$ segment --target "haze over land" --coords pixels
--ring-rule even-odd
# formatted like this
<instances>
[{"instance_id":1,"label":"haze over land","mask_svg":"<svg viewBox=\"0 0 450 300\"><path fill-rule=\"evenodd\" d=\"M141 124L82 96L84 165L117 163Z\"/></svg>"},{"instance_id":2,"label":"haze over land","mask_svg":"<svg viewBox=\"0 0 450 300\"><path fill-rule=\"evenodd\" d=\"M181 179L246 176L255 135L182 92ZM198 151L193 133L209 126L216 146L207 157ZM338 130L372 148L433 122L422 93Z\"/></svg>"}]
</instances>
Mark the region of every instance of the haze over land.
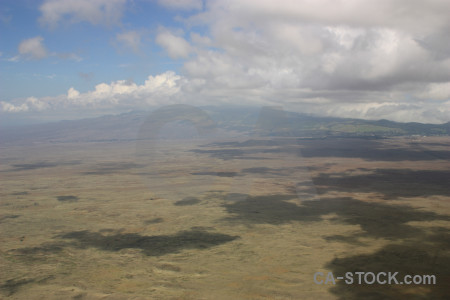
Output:
<instances>
[{"instance_id":1,"label":"haze over land","mask_svg":"<svg viewBox=\"0 0 450 300\"><path fill-rule=\"evenodd\" d=\"M447 299L450 294L450 23L450 1L250 0L2 0L0 8L0 299L261 299ZM313 276L319 272L340 276L358 272L397 273L399 282L407 275L436 280L411 284L372 283L350 284L338 279L334 284L317 284Z\"/></svg>"},{"instance_id":2,"label":"haze over land","mask_svg":"<svg viewBox=\"0 0 450 300\"><path fill-rule=\"evenodd\" d=\"M442 131L444 126L313 118L271 108L216 110L176 104L146 114L136 113L23 127L0 137L0 174L3 187L0 192L0 296L10 299L231 299L362 299L369 295L373 299L410 299L412 295L425 299L447 299L449 291L450 265L450 202L449 179L450 142L448 134L404 135L401 130ZM316 272L332 272L337 276L362 270L368 272L399 272L399 280L407 275L436 275L436 285L422 284L407 285L377 284L346 285L341 279L334 285L316 285L313 277Z\"/></svg>"},{"instance_id":3,"label":"haze over land","mask_svg":"<svg viewBox=\"0 0 450 300\"><path fill-rule=\"evenodd\" d=\"M69 142L116 141L134 141L140 138L139 131L147 119L158 118L163 111L169 116L162 123L173 124L170 133L166 131L167 136L171 138L192 138L200 134L194 127L190 133L185 127L193 127L198 116L189 115L186 111L194 109L210 118L211 123L207 125L218 130L208 138L225 138L219 136L224 134L229 137L246 136L289 137L312 138L343 137L382 138L398 136L448 136L450 132L450 123L442 124L401 123L384 120L372 121L357 119L348 119L324 117L316 117L282 110L278 107L263 107L219 106L199 108L185 105L172 105L150 112L139 111L79 120L63 121L34 125L14 126L0 129L0 140L3 145L22 143ZM153 132L159 129L148 126L146 130Z\"/></svg>"}]
</instances>

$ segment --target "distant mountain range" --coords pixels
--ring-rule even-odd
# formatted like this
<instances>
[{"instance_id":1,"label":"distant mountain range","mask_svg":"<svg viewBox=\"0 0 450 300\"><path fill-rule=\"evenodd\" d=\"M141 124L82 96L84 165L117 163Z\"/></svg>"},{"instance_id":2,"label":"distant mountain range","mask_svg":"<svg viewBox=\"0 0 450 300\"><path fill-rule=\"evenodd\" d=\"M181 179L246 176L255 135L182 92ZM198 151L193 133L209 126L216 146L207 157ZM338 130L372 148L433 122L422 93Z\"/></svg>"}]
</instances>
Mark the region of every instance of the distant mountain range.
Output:
<instances>
[{"instance_id":1,"label":"distant mountain range","mask_svg":"<svg viewBox=\"0 0 450 300\"><path fill-rule=\"evenodd\" d=\"M221 115L215 116L216 111L210 112L218 121L218 126L232 129L243 130L253 130L247 125L256 124L255 130L262 135L275 136L318 137L340 136L353 137L351 136L378 137L420 135L429 136L450 134L450 122L443 124L426 124L414 122L403 123L386 120L368 120L344 118L326 117L319 117L298 113L281 111L274 108L264 108L256 113L251 111L244 111L238 112Z\"/></svg>"},{"instance_id":2,"label":"distant mountain range","mask_svg":"<svg viewBox=\"0 0 450 300\"><path fill-rule=\"evenodd\" d=\"M350 137L380 138L394 136L407 136L418 135L425 136L450 135L450 122L443 124L402 123L385 120L372 121L368 120L325 117L320 117L286 111L268 107L261 108L247 107L206 107L194 109L190 106L182 105L174 105L152 112L131 112L118 115L110 115L94 118L6 128L0 128L0 145L11 143L61 142L82 142L133 140L141 137L143 123L148 128L156 125L156 121L161 125L176 123L170 130L179 132L188 123L195 124L198 129L203 127L217 129L222 133L231 135L286 136L307 138ZM182 132L181 136L186 137L187 132Z\"/></svg>"}]
</instances>

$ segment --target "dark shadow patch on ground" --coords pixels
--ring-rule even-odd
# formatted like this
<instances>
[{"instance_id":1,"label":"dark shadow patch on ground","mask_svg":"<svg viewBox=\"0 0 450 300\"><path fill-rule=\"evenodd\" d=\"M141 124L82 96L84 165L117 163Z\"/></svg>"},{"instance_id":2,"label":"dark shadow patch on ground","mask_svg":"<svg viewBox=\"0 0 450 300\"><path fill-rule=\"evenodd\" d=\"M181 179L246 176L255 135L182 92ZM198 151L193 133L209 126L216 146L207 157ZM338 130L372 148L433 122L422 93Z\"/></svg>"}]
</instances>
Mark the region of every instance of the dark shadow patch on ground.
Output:
<instances>
[{"instance_id":1,"label":"dark shadow patch on ground","mask_svg":"<svg viewBox=\"0 0 450 300\"><path fill-rule=\"evenodd\" d=\"M336 258L324 267L331 270L334 276L345 276L345 272L353 272L354 284L348 285L342 280L329 290L341 299L447 299L450 291L450 258L447 251L438 247L424 243L408 243L406 244L391 244L374 253L351 256L343 258ZM436 285L418 285L370 284L356 284L358 280L358 276L354 272L373 272L375 275L381 272L390 273L400 272L396 277L398 282L402 282L405 275L436 275ZM379 278L388 280L388 276Z\"/></svg>"},{"instance_id":2,"label":"dark shadow patch on ground","mask_svg":"<svg viewBox=\"0 0 450 300\"><path fill-rule=\"evenodd\" d=\"M336 222L341 222L352 225L359 225L364 232L362 234L367 237L393 239L402 239L409 238L425 233L422 229L406 224L412 221L426 221L441 220L450 221L450 216L424 211L404 205L392 205L380 203L366 202L347 197L339 198L327 198L316 200L302 201L300 205L288 201L296 198L296 195L279 195L253 196L248 195L246 200L222 204L231 216L225 219L231 222L260 223L279 224L293 221L310 222L321 221L323 216L331 214L337 214Z\"/></svg>"},{"instance_id":3,"label":"dark shadow patch on ground","mask_svg":"<svg viewBox=\"0 0 450 300\"><path fill-rule=\"evenodd\" d=\"M27 284L35 282L35 279L9 279L4 283L0 285L0 289L7 297L11 296L17 292L21 287Z\"/></svg>"},{"instance_id":4,"label":"dark shadow patch on ground","mask_svg":"<svg viewBox=\"0 0 450 300\"><path fill-rule=\"evenodd\" d=\"M4 293L7 297L11 296L20 290L24 285L36 283L34 284L41 284L46 282L55 278L55 276L53 275L44 275L46 276L42 276L35 278L26 278L18 279L18 278L6 280L4 284L0 284L0 291Z\"/></svg>"},{"instance_id":5,"label":"dark shadow patch on ground","mask_svg":"<svg viewBox=\"0 0 450 300\"><path fill-rule=\"evenodd\" d=\"M92 247L107 251L118 251L122 249L130 248L141 249L144 254L150 256L158 256L172 253L176 253L184 249L205 249L232 241L240 237L217 233L212 233L196 230L182 231L172 235L148 236L144 236L132 233L118 233L110 235L103 235L97 232L83 231L76 231L57 236L60 238L74 240L71 246L83 249Z\"/></svg>"},{"instance_id":6,"label":"dark shadow patch on ground","mask_svg":"<svg viewBox=\"0 0 450 300\"><path fill-rule=\"evenodd\" d=\"M325 240L331 242L344 242L349 244L358 245L358 246L365 245L357 238L365 236L364 234L355 234L353 235L348 236L340 235L336 235L328 236L324 237Z\"/></svg>"},{"instance_id":7,"label":"dark shadow patch on ground","mask_svg":"<svg viewBox=\"0 0 450 300\"><path fill-rule=\"evenodd\" d=\"M438 227L434 227L430 229L432 233L427 236L427 242L432 243L438 245L443 249L450 249L450 232L448 228Z\"/></svg>"},{"instance_id":8,"label":"dark shadow patch on ground","mask_svg":"<svg viewBox=\"0 0 450 300\"><path fill-rule=\"evenodd\" d=\"M348 139L325 139L321 140L317 140L307 141L303 140L298 142L302 147L298 154L303 157L331 157L354 158L359 158L371 161L404 161L437 160L450 160L450 151L436 150L425 150L421 148L386 148L386 144L381 141L374 140Z\"/></svg>"},{"instance_id":9,"label":"dark shadow patch on ground","mask_svg":"<svg viewBox=\"0 0 450 300\"><path fill-rule=\"evenodd\" d=\"M282 175L283 169L276 169L265 167L253 167L255 168L250 168L242 169L241 173L242 172L244 173L255 174L269 174L278 175Z\"/></svg>"},{"instance_id":10,"label":"dark shadow patch on ground","mask_svg":"<svg viewBox=\"0 0 450 300\"><path fill-rule=\"evenodd\" d=\"M125 170L127 170L139 168L143 168L145 165L133 163L134 162L103 162L105 163L100 163L95 165L92 169L93 170L89 171L83 172L84 175L104 175L119 172Z\"/></svg>"},{"instance_id":11,"label":"dark shadow patch on ground","mask_svg":"<svg viewBox=\"0 0 450 300\"><path fill-rule=\"evenodd\" d=\"M238 159L255 160L266 160L270 158L252 156L250 154L264 153L260 149L254 150L231 149L214 149L208 150L198 149L194 149L189 151L200 154L206 154L213 158L216 158L224 160Z\"/></svg>"},{"instance_id":12,"label":"dark shadow patch on ground","mask_svg":"<svg viewBox=\"0 0 450 300\"><path fill-rule=\"evenodd\" d=\"M11 165L14 167L14 171L31 170L43 168L47 168L54 167L58 166L58 164L53 162L39 162L35 163L19 164L17 164Z\"/></svg>"},{"instance_id":13,"label":"dark shadow patch on ground","mask_svg":"<svg viewBox=\"0 0 450 300\"><path fill-rule=\"evenodd\" d=\"M192 197L187 197L174 203L174 205L178 206L182 206L193 205L197 204L201 202L198 198Z\"/></svg>"},{"instance_id":14,"label":"dark shadow patch on ground","mask_svg":"<svg viewBox=\"0 0 450 300\"><path fill-rule=\"evenodd\" d=\"M81 163L81 161L77 161L59 162L54 162L40 161L42 162L28 163L18 164L14 164L12 165L13 169L11 170L6 170L9 171L17 171L32 170L44 168L49 168L61 166L65 166L76 165Z\"/></svg>"},{"instance_id":15,"label":"dark shadow patch on ground","mask_svg":"<svg viewBox=\"0 0 450 300\"><path fill-rule=\"evenodd\" d=\"M216 149L210 150L194 149L190 151L195 153L202 154L207 154L211 156L211 157L218 158L225 160L240 158L244 155L244 151L239 149Z\"/></svg>"},{"instance_id":16,"label":"dark shadow patch on ground","mask_svg":"<svg viewBox=\"0 0 450 300\"><path fill-rule=\"evenodd\" d=\"M65 196L57 196L57 200L61 202L76 202L80 199L77 196L69 195Z\"/></svg>"},{"instance_id":17,"label":"dark shadow patch on ground","mask_svg":"<svg viewBox=\"0 0 450 300\"><path fill-rule=\"evenodd\" d=\"M99 232L102 233L114 233L121 232L125 230L124 228L119 229L105 228L104 229L100 229Z\"/></svg>"},{"instance_id":18,"label":"dark shadow patch on ground","mask_svg":"<svg viewBox=\"0 0 450 300\"><path fill-rule=\"evenodd\" d=\"M28 195L28 192L27 191L24 191L20 192L15 192L10 194L13 195L17 195L15 196L24 195Z\"/></svg>"},{"instance_id":19,"label":"dark shadow patch on ground","mask_svg":"<svg viewBox=\"0 0 450 300\"><path fill-rule=\"evenodd\" d=\"M434 195L441 195L450 196L450 190L449 186L450 178L450 170L421 170L399 169L375 169L372 174L352 175L348 175L341 173L328 174L324 173L312 178L313 183L319 193L324 193L332 191L349 192L378 193L382 193L385 199L395 199L401 197L424 197Z\"/></svg>"},{"instance_id":20,"label":"dark shadow patch on ground","mask_svg":"<svg viewBox=\"0 0 450 300\"><path fill-rule=\"evenodd\" d=\"M239 158L245 154L270 153L291 153L296 150L297 155L301 157L329 157L352 158L359 158L371 161L399 161L442 160L450 160L450 151L442 150L434 150L426 149L420 146L410 145L406 145L402 148L394 147L390 147L384 140L380 140L363 138L334 138L312 139L300 139L294 138L281 140L276 139L272 140L249 140L242 142L233 142L215 143L203 145L200 147L233 147L233 149L217 149L209 150L195 149L194 152L199 153L205 153L209 154L213 157L225 159ZM273 148L250 148L255 146L271 147ZM427 146L426 142L422 145ZM279 146L276 148L272 147Z\"/></svg>"},{"instance_id":21,"label":"dark shadow patch on ground","mask_svg":"<svg viewBox=\"0 0 450 300\"><path fill-rule=\"evenodd\" d=\"M212 230L217 230L213 227L209 226L195 226L191 227L191 230L203 231Z\"/></svg>"},{"instance_id":22,"label":"dark shadow patch on ground","mask_svg":"<svg viewBox=\"0 0 450 300\"><path fill-rule=\"evenodd\" d=\"M248 174L268 175L281 176L287 176L295 172L302 171L304 172L309 171L307 167L302 167L280 168L258 167L254 167L248 168L243 169L239 172L212 172L202 172L190 173L193 175L206 175L224 177L231 177L242 176Z\"/></svg>"},{"instance_id":23,"label":"dark shadow patch on ground","mask_svg":"<svg viewBox=\"0 0 450 300\"><path fill-rule=\"evenodd\" d=\"M9 250L8 252L16 256L20 256L21 260L29 261L42 260L47 260L49 255L59 253L64 249L64 247L68 246L69 244L65 242L46 242L39 246L14 249Z\"/></svg>"},{"instance_id":24,"label":"dark shadow patch on ground","mask_svg":"<svg viewBox=\"0 0 450 300\"><path fill-rule=\"evenodd\" d=\"M209 198L213 198L219 200L230 202L243 201L247 199L249 195L248 194L240 193L227 193L224 191L210 191L207 197Z\"/></svg>"},{"instance_id":25,"label":"dark shadow patch on ground","mask_svg":"<svg viewBox=\"0 0 450 300\"><path fill-rule=\"evenodd\" d=\"M191 173L191 175L207 175L211 176L226 177L234 177L238 175L238 173L236 172L194 172L196 173Z\"/></svg>"},{"instance_id":26,"label":"dark shadow patch on ground","mask_svg":"<svg viewBox=\"0 0 450 300\"><path fill-rule=\"evenodd\" d=\"M276 146L293 145L297 144L297 139L251 139L241 142L235 141L234 143L233 141L227 142L219 142L202 145L200 146L203 147L271 147Z\"/></svg>"},{"instance_id":27,"label":"dark shadow patch on ground","mask_svg":"<svg viewBox=\"0 0 450 300\"><path fill-rule=\"evenodd\" d=\"M248 194L240 193L229 193L225 195L224 200L227 201L233 202L242 201L246 200L249 196Z\"/></svg>"},{"instance_id":28,"label":"dark shadow patch on ground","mask_svg":"<svg viewBox=\"0 0 450 300\"><path fill-rule=\"evenodd\" d=\"M304 173L309 175L309 168L307 167L291 167L279 168L257 167L252 167L254 168L249 168L243 169L240 171L244 174L254 174L263 175L284 176L289 176L299 172ZM296 178L295 174L293 178Z\"/></svg>"},{"instance_id":29,"label":"dark shadow patch on ground","mask_svg":"<svg viewBox=\"0 0 450 300\"><path fill-rule=\"evenodd\" d=\"M146 225L153 224L162 223L164 221L163 218L155 218L148 220L144 221L144 224L148 224Z\"/></svg>"},{"instance_id":30,"label":"dark shadow patch on ground","mask_svg":"<svg viewBox=\"0 0 450 300\"><path fill-rule=\"evenodd\" d=\"M243 194L225 196L224 200L228 201L223 205L227 211L234 216L226 218L233 223L234 221L241 222L279 224L291 221L305 219L312 219L316 221L320 220L317 215L313 216L309 216L303 215L296 204L285 201L287 200L296 199L297 195L279 195L281 194L258 196L254 196Z\"/></svg>"},{"instance_id":31,"label":"dark shadow patch on ground","mask_svg":"<svg viewBox=\"0 0 450 300\"><path fill-rule=\"evenodd\" d=\"M10 214L6 215L0 216L0 223L1 223L5 220L10 219L14 219L20 217L20 215L17 215Z\"/></svg>"}]
</instances>

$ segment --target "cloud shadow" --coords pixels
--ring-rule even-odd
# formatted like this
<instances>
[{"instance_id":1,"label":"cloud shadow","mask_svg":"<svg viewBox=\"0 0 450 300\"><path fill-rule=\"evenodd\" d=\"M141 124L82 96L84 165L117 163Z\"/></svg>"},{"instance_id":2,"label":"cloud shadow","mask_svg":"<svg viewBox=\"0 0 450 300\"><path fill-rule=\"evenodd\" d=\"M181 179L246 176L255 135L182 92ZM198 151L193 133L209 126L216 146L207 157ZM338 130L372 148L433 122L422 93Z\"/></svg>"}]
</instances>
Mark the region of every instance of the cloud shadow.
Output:
<instances>
[{"instance_id":1,"label":"cloud shadow","mask_svg":"<svg viewBox=\"0 0 450 300\"><path fill-rule=\"evenodd\" d=\"M312 178L314 184L319 193L324 193L332 191L346 192L350 192L354 193L358 192L369 193L382 193L385 199L395 199L401 197L424 197L434 195L441 195L450 196L449 184L450 180L450 170L421 170L399 169L375 169L373 173L360 175L348 175L344 173L334 173L330 174L322 173Z\"/></svg>"},{"instance_id":2,"label":"cloud shadow","mask_svg":"<svg viewBox=\"0 0 450 300\"><path fill-rule=\"evenodd\" d=\"M13 171L22 171L39 169L46 168L50 168L62 166L68 166L81 164L81 161L76 160L78 161L57 162L53 162L43 161L39 162L29 163L14 164L12 165L13 169L4 171L2 172Z\"/></svg>"},{"instance_id":3,"label":"cloud shadow","mask_svg":"<svg viewBox=\"0 0 450 300\"><path fill-rule=\"evenodd\" d=\"M352 285L346 284L344 280L337 281L330 291L341 299L447 299L450 291L450 258L447 251L440 251L436 245L420 242L421 243L390 244L375 252L370 254L362 254L340 258L336 258L324 266L331 271L334 276L345 276L345 272L352 272L354 281ZM358 275L354 272L373 272L375 275L381 272L392 273L398 272L396 278L398 282L402 282L405 275L436 275L436 285L417 284L407 285L381 284L376 283L372 284L357 284L358 280ZM388 280L388 276L379 278Z\"/></svg>"},{"instance_id":4,"label":"cloud shadow","mask_svg":"<svg viewBox=\"0 0 450 300\"><path fill-rule=\"evenodd\" d=\"M279 195L252 196L247 195L244 201L229 202L222 204L231 216L224 218L230 222L239 222L259 224L265 223L272 224L280 224L293 221L306 222L316 222L321 221L323 216L331 214L337 215L334 221L352 225L359 225L362 231L361 236L390 239L402 239L414 237L420 234L424 231L407 223L414 221L426 221L441 220L450 221L450 216L425 211L404 205L393 205L362 201L347 197L302 201L300 205L288 201L295 200L296 195ZM326 237L330 240L340 237ZM352 242L358 242L354 238Z\"/></svg>"},{"instance_id":5,"label":"cloud shadow","mask_svg":"<svg viewBox=\"0 0 450 300\"><path fill-rule=\"evenodd\" d=\"M187 197L174 203L174 205L179 206L184 206L193 205L197 204L201 202L198 198L192 197Z\"/></svg>"},{"instance_id":6,"label":"cloud shadow","mask_svg":"<svg viewBox=\"0 0 450 300\"><path fill-rule=\"evenodd\" d=\"M117 233L109 235L104 235L99 232L83 231L77 231L71 232L58 236L59 238L73 240L71 246L83 249L91 247L107 251L118 251L129 248L141 249L144 254L148 256L159 256L171 253L176 253L184 249L204 249L230 242L240 237L234 236L224 234L207 232L198 230L182 231L172 235L147 236L131 233Z\"/></svg>"},{"instance_id":7,"label":"cloud shadow","mask_svg":"<svg viewBox=\"0 0 450 300\"><path fill-rule=\"evenodd\" d=\"M245 154L278 153L291 153L295 151L299 157L311 158L324 157L358 158L370 161L407 161L450 160L450 151L444 150L433 150L425 149L419 146L410 145L406 145L402 148L390 146L383 140L360 138L331 138L306 139L290 138L282 139L260 140L252 139L241 142L232 142L212 143L203 145L200 147L215 147L220 148L207 150L201 149L195 149L194 152L208 154L214 157L224 159L230 159L241 158ZM226 147L229 149L222 149Z\"/></svg>"},{"instance_id":8,"label":"cloud shadow","mask_svg":"<svg viewBox=\"0 0 450 300\"><path fill-rule=\"evenodd\" d=\"M83 172L84 175L105 175L122 171L127 170L138 168L142 168L145 166L144 165L131 162L103 162L105 163L100 163L95 165L93 169L89 171Z\"/></svg>"}]
</instances>

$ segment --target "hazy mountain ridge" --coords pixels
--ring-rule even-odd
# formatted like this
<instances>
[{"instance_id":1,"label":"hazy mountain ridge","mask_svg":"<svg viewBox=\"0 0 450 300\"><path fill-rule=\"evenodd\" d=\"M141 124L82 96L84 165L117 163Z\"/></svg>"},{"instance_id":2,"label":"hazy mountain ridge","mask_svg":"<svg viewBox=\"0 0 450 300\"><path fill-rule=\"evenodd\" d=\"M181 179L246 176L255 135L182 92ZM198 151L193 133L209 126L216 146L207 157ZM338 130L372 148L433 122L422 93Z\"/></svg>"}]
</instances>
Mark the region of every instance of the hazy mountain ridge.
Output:
<instances>
[{"instance_id":1,"label":"hazy mountain ridge","mask_svg":"<svg viewBox=\"0 0 450 300\"><path fill-rule=\"evenodd\" d=\"M428 136L433 135L450 135L450 122L442 124L402 123L386 120L377 120L347 119L331 117L319 117L293 112L287 112L273 108L265 108L261 109L250 107L245 108L229 107L222 108L214 107L206 107L202 109L211 117L216 127L224 131L265 136L284 136L321 138L328 137L380 137L418 135ZM107 115L101 117L24 126L5 128L0 129L0 143L4 145L8 143L48 142L73 142L82 141L86 142L128 140L135 140L138 136L140 128L146 119L151 117L152 112L137 111L116 115ZM192 116L187 116L187 120L192 120Z\"/></svg>"},{"instance_id":2,"label":"hazy mountain ridge","mask_svg":"<svg viewBox=\"0 0 450 300\"><path fill-rule=\"evenodd\" d=\"M443 124L425 124L412 122L408 123L403 123L386 120L369 120L329 117L322 117L314 116L293 112L286 112L275 109L268 108L260 111L253 111L249 109L234 111L237 114L224 114L216 116L217 111L211 110L211 116L217 121L217 126L229 129L254 131L258 134L272 136L324 137L331 136L376 136L380 137L410 135L450 135L450 122Z\"/></svg>"}]
</instances>

